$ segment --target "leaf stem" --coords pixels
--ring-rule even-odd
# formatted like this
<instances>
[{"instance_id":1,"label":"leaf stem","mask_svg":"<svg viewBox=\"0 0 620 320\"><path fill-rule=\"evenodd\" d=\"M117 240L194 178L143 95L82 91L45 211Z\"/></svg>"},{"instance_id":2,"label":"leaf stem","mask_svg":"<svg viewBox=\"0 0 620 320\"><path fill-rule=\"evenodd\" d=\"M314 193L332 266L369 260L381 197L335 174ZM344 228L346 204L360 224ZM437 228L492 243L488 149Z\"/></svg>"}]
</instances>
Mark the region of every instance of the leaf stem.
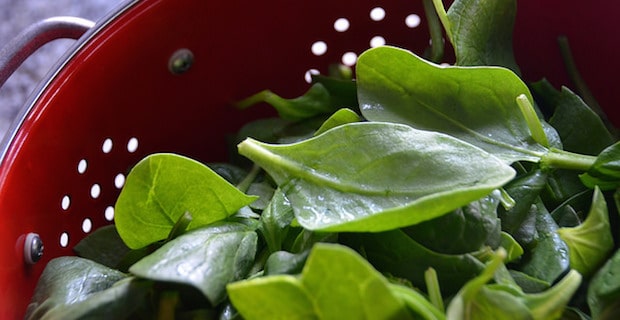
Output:
<instances>
[{"instance_id":1,"label":"leaf stem","mask_svg":"<svg viewBox=\"0 0 620 320\"><path fill-rule=\"evenodd\" d=\"M432 0L423 0L423 4L426 18L427 18L430 36L431 36L431 51L430 55L429 60L435 63L439 63L442 61L444 54L444 47L443 32L441 23L439 17Z\"/></svg>"},{"instance_id":2,"label":"leaf stem","mask_svg":"<svg viewBox=\"0 0 620 320\"><path fill-rule=\"evenodd\" d=\"M441 311L445 310L437 275L436 270L430 266L425 272L424 276L427 289L427 294L428 292L430 302L438 309Z\"/></svg>"},{"instance_id":3,"label":"leaf stem","mask_svg":"<svg viewBox=\"0 0 620 320\"><path fill-rule=\"evenodd\" d=\"M442 1L440 0L432 0L434 6L438 17L442 24L446 32L447 36L451 43L453 43L453 39L451 25L446 11Z\"/></svg>"},{"instance_id":4,"label":"leaf stem","mask_svg":"<svg viewBox=\"0 0 620 320\"><path fill-rule=\"evenodd\" d=\"M408 308L418 315L423 319L436 320L442 320L446 319L445 315L439 310L422 295L413 289L407 288L401 285L393 284L388 284L391 292L397 297L401 299Z\"/></svg>"},{"instance_id":5,"label":"leaf stem","mask_svg":"<svg viewBox=\"0 0 620 320\"><path fill-rule=\"evenodd\" d=\"M541 168L546 170L551 169L563 169L576 170L586 172L592 165L597 157L593 156L580 154L562 150L554 148L550 148L546 154L542 156L540 162Z\"/></svg>"},{"instance_id":6,"label":"leaf stem","mask_svg":"<svg viewBox=\"0 0 620 320\"><path fill-rule=\"evenodd\" d=\"M261 170L260 166L254 164L251 169L250 171L243 180L238 183L236 187L242 192L246 192L250 186L254 181Z\"/></svg>"}]
</instances>

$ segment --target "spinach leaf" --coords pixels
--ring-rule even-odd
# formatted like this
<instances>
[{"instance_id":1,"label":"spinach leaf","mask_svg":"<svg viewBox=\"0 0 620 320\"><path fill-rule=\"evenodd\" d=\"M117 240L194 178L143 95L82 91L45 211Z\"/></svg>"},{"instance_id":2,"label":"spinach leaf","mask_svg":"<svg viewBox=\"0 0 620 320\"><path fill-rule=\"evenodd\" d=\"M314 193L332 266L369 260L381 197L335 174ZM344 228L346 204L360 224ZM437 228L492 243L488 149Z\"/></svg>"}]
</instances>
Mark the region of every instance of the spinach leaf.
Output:
<instances>
[{"instance_id":1,"label":"spinach leaf","mask_svg":"<svg viewBox=\"0 0 620 320\"><path fill-rule=\"evenodd\" d=\"M620 187L620 142L616 142L599 153L594 162L587 172L579 176L582 182L587 186L591 188L597 186L603 190L612 190Z\"/></svg>"},{"instance_id":2,"label":"spinach leaf","mask_svg":"<svg viewBox=\"0 0 620 320\"><path fill-rule=\"evenodd\" d=\"M276 189L276 190L268 205L262 213L260 219L259 231L260 231L265 241L270 252L275 252L281 250L283 242L287 235L289 228L289 226L294 218L293 210L288 200L280 189Z\"/></svg>"},{"instance_id":3,"label":"spinach leaf","mask_svg":"<svg viewBox=\"0 0 620 320\"><path fill-rule=\"evenodd\" d=\"M620 249L613 254L613 255L593 277L588 288L587 301L589 307L592 314L593 319L609 320L616 319L620 316Z\"/></svg>"},{"instance_id":4,"label":"spinach leaf","mask_svg":"<svg viewBox=\"0 0 620 320\"><path fill-rule=\"evenodd\" d=\"M361 119L359 115L351 109L344 108L338 110L323 123L319 129L315 132L315 136L320 134L330 129L344 124L356 122L361 121Z\"/></svg>"},{"instance_id":5,"label":"spinach leaf","mask_svg":"<svg viewBox=\"0 0 620 320\"><path fill-rule=\"evenodd\" d=\"M253 263L256 251L257 237L256 232L241 224L228 222L213 225L193 230L178 237L165 244L153 253L134 264L129 270L133 274L146 279L179 283L190 285L200 290L213 306L223 301L226 297L225 287L228 283L245 278Z\"/></svg>"},{"instance_id":6,"label":"spinach leaf","mask_svg":"<svg viewBox=\"0 0 620 320\"><path fill-rule=\"evenodd\" d=\"M262 102L266 102L276 109L279 115L282 119L295 121L307 119L322 114L330 114L335 111L340 107L349 107L345 105L340 105L341 101L332 99L330 92L323 84L315 82L305 94L299 97L291 99L286 99L269 90L265 90L236 103L236 106L243 109Z\"/></svg>"},{"instance_id":7,"label":"spinach leaf","mask_svg":"<svg viewBox=\"0 0 620 320\"><path fill-rule=\"evenodd\" d=\"M566 87L562 87L558 97L557 104L553 116L549 119L549 123L555 128L560 135L565 150L575 152L591 155L598 155L602 150L615 142L614 138L598 115L589 107L585 103L581 98Z\"/></svg>"},{"instance_id":8,"label":"spinach leaf","mask_svg":"<svg viewBox=\"0 0 620 320\"><path fill-rule=\"evenodd\" d=\"M498 215L501 220L502 230L512 235L520 244L527 244L532 242L536 234L535 223L536 210L532 211L531 207L537 200L539 195L546 186L547 178L547 174L539 170L532 170L532 171L519 175L503 188L515 201L515 205L511 208L507 210L502 207L498 207Z\"/></svg>"},{"instance_id":9,"label":"spinach leaf","mask_svg":"<svg viewBox=\"0 0 620 320\"><path fill-rule=\"evenodd\" d=\"M607 259L613 250L614 243L611 231L608 213L607 204L603 195L599 188L595 187L591 208L585 221L578 226L570 228L560 228L557 231L561 238L565 241L569 249L570 267L580 272L583 276L588 277L594 273Z\"/></svg>"},{"instance_id":10,"label":"spinach leaf","mask_svg":"<svg viewBox=\"0 0 620 320\"><path fill-rule=\"evenodd\" d=\"M479 250L486 245L496 249L501 240L501 224L497 214L497 208L499 204L499 200L493 196L486 196L469 204L440 217L411 226L403 229L411 238L426 247L436 252L450 254L463 254Z\"/></svg>"},{"instance_id":11,"label":"spinach leaf","mask_svg":"<svg viewBox=\"0 0 620 320\"><path fill-rule=\"evenodd\" d=\"M561 239L557 233L558 227L548 211L546 209L541 201L538 201L532 206L536 208L536 219L535 224L536 232L536 236L533 242L525 248L526 253L519 265L518 270L538 279L545 281L550 284L557 280L569 267L569 257L568 248L565 242Z\"/></svg>"},{"instance_id":12,"label":"spinach leaf","mask_svg":"<svg viewBox=\"0 0 620 320\"><path fill-rule=\"evenodd\" d=\"M517 0L492 1L474 0L455 0L448 10L447 17L449 24L450 32L450 39L455 51L457 65L466 66L500 66L508 68L518 74L520 73L513 54L512 38L517 6Z\"/></svg>"},{"instance_id":13,"label":"spinach leaf","mask_svg":"<svg viewBox=\"0 0 620 320\"><path fill-rule=\"evenodd\" d=\"M82 257L104 265L110 268L118 268L123 259L130 251L130 250L121 239L116 229L116 225L107 225L99 228L80 241L74 248L75 253L81 257Z\"/></svg>"},{"instance_id":14,"label":"spinach leaf","mask_svg":"<svg viewBox=\"0 0 620 320\"><path fill-rule=\"evenodd\" d=\"M43 316L44 319L62 319L66 320L75 319L131 319L134 313L140 311L143 316L149 310L140 310L148 298L152 286L152 282L129 277L118 281L105 290L96 292L86 296L84 300L77 301L69 304L56 306L48 310ZM36 313L32 315L32 319L38 319L41 314Z\"/></svg>"},{"instance_id":15,"label":"spinach leaf","mask_svg":"<svg viewBox=\"0 0 620 320\"><path fill-rule=\"evenodd\" d=\"M351 249L338 244L316 244L311 251L307 261L300 276L282 275L267 276L229 284L227 288L230 299L235 307L245 319L319 319L323 318L338 319L411 319L403 301L395 296L391 291L387 280L364 259Z\"/></svg>"},{"instance_id":16,"label":"spinach leaf","mask_svg":"<svg viewBox=\"0 0 620 320\"><path fill-rule=\"evenodd\" d=\"M310 251L308 250L296 254L285 251L278 251L271 254L267 260L265 264L264 271L264 275L287 274L297 274L301 272L306 261Z\"/></svg>"},{"instance_id":17,"label":"spinach leaf","mask_svg":"<svg viewBox=\"0 0 620 320\"><path fill-rule=\"evenodd\" d=\"M127 277L127 275L123 273L87 259L78 257L65 256L56 258L49 261L41 275L30 303L27 308L26 317L38 318L50 310L57 306L62 306L80 302L87 299L90 295L110 288L114 283Z\"/></svg>"},{"instance_id":18,"label":"spinach leaf","mask_svg":"<svg viewBox=\"0 0 620 320\"><path fill-rule=\"evenodd\" d=\"M489 262L483 272L477 277L468 282L451 301L447 310L447 319L528 319L541 320L558 319L562 314L565 307L574 293L578 288L581 282L581 275L573 269L553 287L544 292L535 294L525 294L512 285L498 284L486 284L491 280L498 269L503 265L502 261L505 256L504 250L499 250Z\"/></svg>"},{"instance_id":19,"label":"spinach leaf","mask_svg":"<svg viewBox=\"0 0 620 320\"><path fill-rule=\"evenodd\" d=\"M409 237L401 230L393 230L379 233L366 233L341 235L342 242L360 250L373 265L379 270L410 281L414 286L422 288L426 286L424 274L429 267L435 269L443 293L448 294L456 292L465 283L479 274L483 268L482 263L471 254L464 254L454 255L437 253L421 245Z\"/></svg>"},{"instance_id":20,"label":"spinach leaf","mask_svg":"<svg viewBox=\"0 0 620 320\"><path fill-rule=\"evenodd\" d=\"M378 47L366 51L360 56L357 65L358 96L362 115L370 121L386 121L407 124L420 129L443 132L473 144L497 156L508 163L523 160L537 163L548 150L532 138L529 125L516 101L517 97L524 94L530 102L533 100L527 87L516 74L507 69L496 67L444 67L427 62L409 51L392 47ZM539 128L540 122L533 125Z\"/></svg>"},{"instance_id":21,"label":"spinach leaf","mask_svg":"<svg viewBox=\"0 0 620 320\"><path fill-rule=\"evenodd\" d=\"M417 130L405 125L374 122L361 122L343 125L300 143L284 145L271 145L248 139L239 144L239 153L254 161L269 173L289 199L298 222L305 228L312 230L335 231L382 231L410 225L437 217L486 195L509 181L514 175L514 170L495 157L465 142L440 133Z\"/></svg>"},{"instance_id":22,"label":"spinach leaf","mask_svg":"<svg viewBox=\"0 0 620 320\"><path fill-rule=\"evenodd\" d=\"M254 201L256 197L245 195L224 179L206 166L194 160L176 154L153 154L143 159L132 169L127 177L126 182L117 200L115 208L115 222L119 234L129 248L136 249L166 238L181 215L189 211L193 219L189 228L197 228L216 221L222 220L233 214L238 210Z\"/></svg>"}]
</instances>

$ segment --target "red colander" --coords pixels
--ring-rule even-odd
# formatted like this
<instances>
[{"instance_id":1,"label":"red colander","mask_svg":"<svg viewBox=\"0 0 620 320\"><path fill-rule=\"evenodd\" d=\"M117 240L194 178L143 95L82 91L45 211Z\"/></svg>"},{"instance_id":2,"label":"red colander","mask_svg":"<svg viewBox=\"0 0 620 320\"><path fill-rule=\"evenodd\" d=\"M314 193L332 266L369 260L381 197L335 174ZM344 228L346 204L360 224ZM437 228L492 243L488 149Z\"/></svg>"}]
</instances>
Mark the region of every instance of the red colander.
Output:
<instances>
[{"instance_id":1,"label":"red colander","mask_svg":"<svg viewBox=\"0 0 620 320\"><path fill-rule=\"evenodd\" d=\"M72 247L82 238L97 228L113 222L114 204L128 170L145 155L156 152L175 152L204 161L225 161L226 135L233 133L245 122L271 112L267 107L238 112L229 103L266 88L288 97L298 96L307 89L309 72L326 73L328 65L338 62L353 64L357 56L372 45L381 44L397 45L421 54L428 44L429 38L421 0L259 1L224 0L144 0L126 2L89 28L80 38L78 31L90 25L60 29L58 36L79 38L75 44L50 72L28 101L1 149L0 186L0 319L22 318L41 271L52 257L73 254ZM556 39L560 35L567 35L582 75L616 126L620 119L613 95L615 74L619 69L620 48L613 34L619 29L612 19L620 9L620 3L598 0L584 1L519 1L514 45L517 59L526 80L533 81L545 76L554 84L571 86L561 61ZM37 263L38 245L43 242L43 254Z\"/></svg>"}]
</instances>

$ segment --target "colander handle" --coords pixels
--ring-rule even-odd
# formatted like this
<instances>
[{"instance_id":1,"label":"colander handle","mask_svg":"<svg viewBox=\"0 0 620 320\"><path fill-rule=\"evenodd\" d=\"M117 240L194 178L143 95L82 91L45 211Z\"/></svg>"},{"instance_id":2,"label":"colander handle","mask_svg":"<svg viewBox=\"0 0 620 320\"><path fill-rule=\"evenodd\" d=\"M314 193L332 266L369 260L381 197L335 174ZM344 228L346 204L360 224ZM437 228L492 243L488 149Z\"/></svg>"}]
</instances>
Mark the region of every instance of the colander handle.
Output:
<instances>
[{"instance_id":1,"label":"colander handle","mask_svg":"<svg viewBox=\"0 0 620 320\"><path fill-rule=\"evenodd\" d=\"M72 39L78 39L88 30L96 24L90 20L74 17L54 17L42 20L32 25L21 32L0 50L0 88L5 82L22 63L26 59L39 48L47 43L57 39L65 38Z\"/></svg>"}]
</instances>

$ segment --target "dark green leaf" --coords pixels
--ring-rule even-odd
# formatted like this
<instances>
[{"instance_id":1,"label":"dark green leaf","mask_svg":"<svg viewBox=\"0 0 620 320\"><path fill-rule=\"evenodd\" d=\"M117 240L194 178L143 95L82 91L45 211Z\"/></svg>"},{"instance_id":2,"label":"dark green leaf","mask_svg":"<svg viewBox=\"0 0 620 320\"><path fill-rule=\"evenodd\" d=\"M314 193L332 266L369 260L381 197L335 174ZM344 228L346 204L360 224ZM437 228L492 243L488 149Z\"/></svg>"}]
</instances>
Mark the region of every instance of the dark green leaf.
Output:
<instances>
[{"instance_id":1,"label":"dark green leaf","mask_svg":"<svg viewBox=\"0 0 620 320\"><path fill-rule=\"evenodd\" d=\"M394 230L386 232L376 233L350 234L344 241L363 252L367 258L378 270L389 273L395 276L410 280L417 287L425 287L424 273L431 267L436 270L441 289L444 294L454 293L466 282L479 274L483 267L480 261L469 254L454 255L442 254L429 250L413 240L400 230Z\"/></svg>"},{"instance_id":2,"label":"dark green leaf","mask_svg":"<svg viewBox=\"0 0 620 320\"><path fill-rule=\"evenodd\" d=\"M98 263L83 258L67 256L52 259L46 266L38 282L33 296L26 312L26 318L30 317L37 318L44 314L55 307L77 303L86 299L91 295L109 288L118 281L127 277L127 275Z\"/></svg>"},{"instance_id":3,"label":"dark green leaf","mask_svg":"<svg viewBox=\"0 0 620 320\"><path fill-rule=\"evenodd\" d=\"M259 229L265 241L270 252L275 252L282 249L282 244L288 232L290 224L294 218L293 210L290 204L280 189L276 189L276 190L268 205L262 213L261 215Z\"/></svg>"},{"instance_id":4,"label":"dark green leaf","mask_svg":"<svg viewBox=\"0 0 620 320\"><path fill-rule=\"evenodd\" d=\"M501 220L502 225L502 229L510 234L518 241L522 244L526 244L532 241L535 234L534 224L533 223L531 207L537 200L539 195L546 185L547 179L547 175L539 170L534 170L524 174L520 175L503 188L515 201L515 206L507 210L501 207L498 210L498 215Z\"/></svg>"},{"instance_id":5,"label":"dark green leaf","mask_svg":"<svg viewBox=\"0 0 620 320\"><path fill-rule=\"evenodd\" d=\"M49 310L44 316L45 319L61 319L65 320L78 319L128 319L132 317L132 314L146 303L148 295L152 287L152 282L138 279L132 277L120 280L107 289L90 294L83 300L64 305L59 305ZM32 318L38 318L39 314L34 314Z\"/></svg>"},{"instance_id":6,"label":"dark green leaf","mask_svg":"<svg viewBox=\"0 0 620 320\"><path fill-rule=\"evenodd\" d=\"M515 20L517 5L517 0L490 1L478 0L456 0L450 7L447 13L450 24L451 41L454 47L458 65L467 66L501 66L511 69L516 73L520 72L513 55L512 36Z\"/></svg>"},{"instance_id":7,"label":"dark green leaf","mask_svg":"<svg viewBox=\"0 0 620 320\"><path fill-rule=\"evenodd\" d=\"M153 253L139 261L130 268L130 272L140 277L158 281L174 282L190 285L200 290L213 306L218 304L225 299L225 287L228 283L244 278L252 265L256 251L257 236L255 232L242 224L232 223L226 223L193 230L165 244Z\"/></svg>"},{"instance_id":8,"label":"dark green leaf","mask_svg":"<svg viewBox=\"0 0 620 320\"><path fill-rule=\"evenodd\" d=\"M494 248L498 246L501 240L501 226L500 221L497 216L497 208L499 204L499 200L495 197L491 196L486 196L452 212L434 219L417 224L403 229L411 238L429 249L439 253L454 254L462 254L480 250L484 245L488 245Z\"/></svg>"},{"instance_id":9,"label":"dark green leaf","mask_svg":"<svg viewBox=\"0 0 620 320\"><path fill-rule=\"evenodd\" d=\"M614 143L615 140L599 116L586 105L581 98L564 86L561 91L555 112L549 122L559 132L565 150L575 152L591 155L597 155L605 148Z\"/></svg>"},{"instance_id":10,"label":"dark green leaf","mask_svg":"<svg viewBox=\"0 0 620 320\"><path fill-rule=\"evenodd\" d=\"M565 242L561 239L557 233L558 226L544 206L540 201L533 205L537 208L536 223L536 237L532 243L525 248L526 254L520 264L519 270L531 276L547 282L551 284L559 278L569 267L569 257L568 248Z\"/></svg>"},{"instance_id":11,"label":"dark green leaf","mask_svg":"<svg viewBox=\"0 0 620 320\"><path fill-rule=\"evenodd\" d=\"M130 250L125 244L119 236L115 225L108 225L97 229L79 242L74 248L75 253L81 257L82 257L104 265L111 268L117 268L125 256L129 253Z\"/></svg>"},{"instance_id":12,"label":"dark green leaf","mask_svg":"<svg viewBox=\"0 0 620 320\"><path fill-rule=\"evenodd\" d=\"M301 272L308 256L309 251L305 251L300 253L294 254L289 252L283 251L278 251L271 254L265 263L264 272L265 275L285 274L297 274Z\"/></svg>"},{"instance_id":13,"label":"dark green leaf","mask_svg":"<svg viewBox=\"0 0 620 320\"><path fill-rule=\"evenodd\" d=\"M592 313L593 319L601 319L608 320L617 319L620 314L620 249L614 253L614 254L596 274L592 279L588 289L587 298L588 305Z\"/></svg>"},{"instance_id":14,"label":"dark green leaf","mask_svg":"<svg viewBox=\"0 0 620 320\"><path fill-rule=\"evenodd\" d=\"M279 115L282 119L294 121L308 119L321 114L331 114L340 107L349 107L346 105L338 105L341 101L333 99L330 93L323 84L315 83L311 87L305 94L299 97L291 99L287 99L283 98L271 91L265 90L236 103L237 107L242 108L246 108L259 103L266 102L276 109Z\"/></svg>"}]
</instances>

